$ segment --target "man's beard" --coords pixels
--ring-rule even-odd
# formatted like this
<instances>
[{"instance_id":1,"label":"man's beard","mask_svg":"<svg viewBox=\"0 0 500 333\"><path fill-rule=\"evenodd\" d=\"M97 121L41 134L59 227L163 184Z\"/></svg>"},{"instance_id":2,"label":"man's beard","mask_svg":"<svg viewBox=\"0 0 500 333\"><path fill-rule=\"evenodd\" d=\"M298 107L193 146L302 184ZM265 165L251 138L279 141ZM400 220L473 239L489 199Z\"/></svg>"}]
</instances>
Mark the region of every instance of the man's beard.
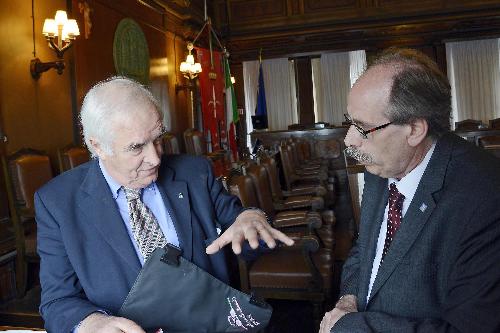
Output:
<instances>
[{"instance_id":1,"label":"man's beard","mask_svg":"<svg viewBox=\"0 0 500 333\"><path fill-rule=\"evenodd\" d=\"M372 156L359 150L358 149L351 146L352 147L347 147L344 151L345 154L363 164L372 164L373 160Z\"/></svg>"}]
</instances>

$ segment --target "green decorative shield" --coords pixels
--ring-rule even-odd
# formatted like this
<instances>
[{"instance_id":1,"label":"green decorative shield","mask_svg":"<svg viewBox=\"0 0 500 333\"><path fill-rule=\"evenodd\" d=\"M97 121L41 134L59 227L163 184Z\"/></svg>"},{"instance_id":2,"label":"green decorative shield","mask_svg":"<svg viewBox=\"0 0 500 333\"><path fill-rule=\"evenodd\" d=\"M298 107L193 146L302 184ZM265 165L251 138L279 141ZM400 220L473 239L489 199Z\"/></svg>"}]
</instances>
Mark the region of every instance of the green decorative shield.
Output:
<instances>
[{"instance_id":1,"label":"green decorative shield","mask_svg":"<svg viewBox=\"0 0 500 333\"><path fill-rule=\"evenodd\" d=\"M149 84L149 72L150 68L149 51L145 36L139 25L133 20L129 18L125 18L120 21L115 32L114 38L113 51L114 63L117 74L120 75L132 78L145 85Z\"/></svg>"}]
</instances>

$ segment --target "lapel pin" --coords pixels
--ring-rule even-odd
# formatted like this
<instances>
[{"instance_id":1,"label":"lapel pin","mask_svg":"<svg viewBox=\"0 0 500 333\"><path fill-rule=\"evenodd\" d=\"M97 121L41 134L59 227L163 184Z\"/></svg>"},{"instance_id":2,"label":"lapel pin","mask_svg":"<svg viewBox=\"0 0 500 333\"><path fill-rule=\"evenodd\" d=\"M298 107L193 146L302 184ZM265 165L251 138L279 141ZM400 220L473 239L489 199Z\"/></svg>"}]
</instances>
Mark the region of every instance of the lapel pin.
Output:
<instances>
[{"instance_id":1,"label":"lapel pin","mask_svg":"<svg viewBox=\"0 0 500 333\"><path fill-rule=\"evenodd\" d=\"M426 208L427 210L427 205L424 203L422 203L420 207L421 212L425 212Z\"/></svg>"},{"instance_id":2,"label":"lapel pin","mask_svg":"<svg viewBox=\"0 0 500 333\"><path fill-rule=\"evenodd\" d=\"M179 193L178 196L179 199L183 199L184 198L183 193Z\"/></svg>"}]
</instances>

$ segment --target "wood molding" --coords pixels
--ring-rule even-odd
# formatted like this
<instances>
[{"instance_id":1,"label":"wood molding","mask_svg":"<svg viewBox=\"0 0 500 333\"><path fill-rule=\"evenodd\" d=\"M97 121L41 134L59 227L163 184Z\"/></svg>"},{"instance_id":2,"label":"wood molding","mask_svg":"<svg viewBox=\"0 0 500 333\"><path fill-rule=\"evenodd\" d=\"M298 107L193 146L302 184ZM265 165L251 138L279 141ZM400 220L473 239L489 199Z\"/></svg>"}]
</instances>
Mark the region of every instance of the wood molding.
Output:
<instances>
[{"instance_id":1,"label":"wood molding","mask_svg":"<svg viewBox=\"0 0 500 333\"><path fill-rule=\"evenodd\" d=\"M301 55L306 53L333 50L378 49L391 45L414 46L441 44L447 41L500 36L500 2L493 0L460 0L451 2L444 0L421 0L418 4L402 0L340 0L336 1L324 0L216 0L214 4L216 24L227 41L234 62L256 59L258 51L261 47L265 58Z\"/></svg>"}]
</instances>

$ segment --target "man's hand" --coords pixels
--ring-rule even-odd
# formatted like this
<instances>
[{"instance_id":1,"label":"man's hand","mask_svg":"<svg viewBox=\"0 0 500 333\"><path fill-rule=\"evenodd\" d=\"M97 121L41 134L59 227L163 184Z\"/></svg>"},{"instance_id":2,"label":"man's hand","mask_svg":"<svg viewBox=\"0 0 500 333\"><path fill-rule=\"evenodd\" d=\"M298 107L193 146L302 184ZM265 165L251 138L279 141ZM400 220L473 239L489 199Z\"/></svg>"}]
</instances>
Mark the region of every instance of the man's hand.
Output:
<instances>
[{"instance_id":1,"label":"man's hand","mask_svg":"<svg viewBox=\"0 0 500 333\"><path fill-rule=\"evenodd\" d=\"M344 295L337 303L335 307L332 311L325 313L325 314L320 324L320 328L319 333L329 333L337 321L343 316L348 313L353 312L357 312L357 300L356 296L352 295Z\"/></svg>"},{"instance_id":2,"label":"man's hand","mask_svg":"<svg viewBox=\"0 0 500 333\"><path fill-rule=\"evenodd\" d=\"M227 244L232 243L232 249L235 254L240 254L242 244L246 239L253 250L259 247L259 238L263 239L269 248L273 248L277 245L275 240L279 240L287 245L293 245L294 241L283 233L275 229L270 226L265 215L262 211L256 209L246 210L239 214L234 223L220 236L206 248L206 254L214 254Z\"/></svg>"},{"instance_id":3,"label":"man's hand","mask_svg":"<svg viewBox=\"0 0 500 333\"><path fill-rule=\"evenodd\" d=\"M143 329L134 322L125 318L119 317L109 316L101 313L95 312L86 317L81 323L77 331L79 333L97 333L101 332L112 333L146 333Z\"/></svg>"}]
</instances>

